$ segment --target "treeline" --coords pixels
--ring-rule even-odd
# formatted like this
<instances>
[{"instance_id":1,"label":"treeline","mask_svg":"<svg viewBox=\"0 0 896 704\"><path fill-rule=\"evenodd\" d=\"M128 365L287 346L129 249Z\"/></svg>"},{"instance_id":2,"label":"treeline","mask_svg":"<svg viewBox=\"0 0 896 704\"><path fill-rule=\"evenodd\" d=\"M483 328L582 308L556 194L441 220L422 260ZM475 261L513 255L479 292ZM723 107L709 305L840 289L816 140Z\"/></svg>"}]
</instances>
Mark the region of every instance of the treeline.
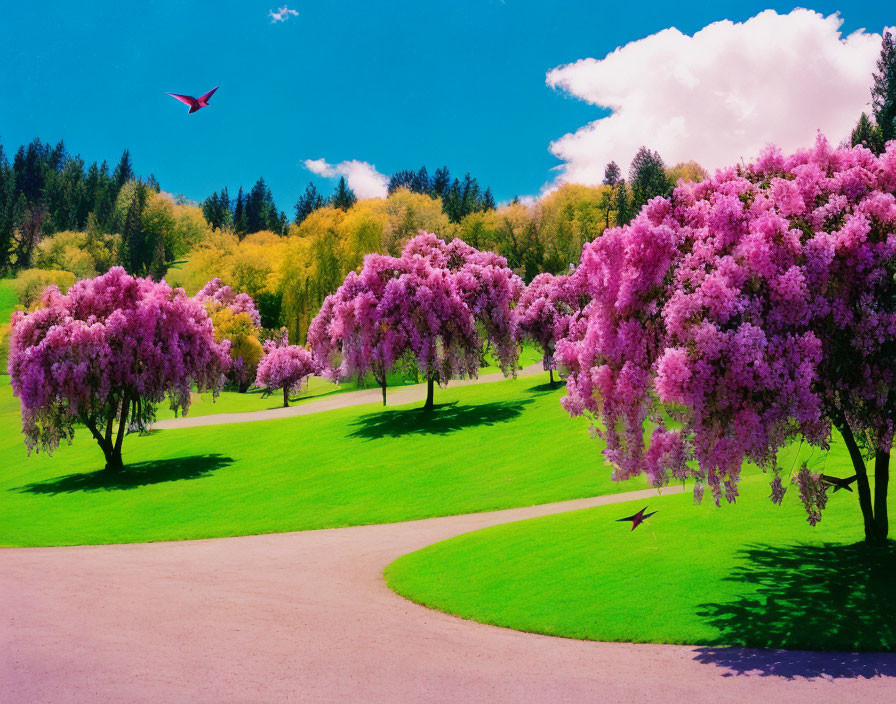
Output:
<instances>
[{"instance_id":1,"label":"treeline","mask_svg":"<svg viewBox=\"0 0 896 704\"><path fill-rule=\"evenodd\" d=\"M639 206L654 196L668 194L679 177L701 181L704 171L693 162L667 169L658 153L642 148L633 162L625 179L615 163L607 167L606 183L598 186L564 185L530 205L517 200L503 207L469 212L457 223L451 220L440 197L399 186L384 199L355 200L349 207L339 207L332 202L321 202L298 222L289 224L287 237L272 229L241 236L229 228L216 229L190 253L183 268L170 271L167 279L193 293L214 277L256 299L264 328L289 327L292 341L303 342L306 328L327 295L334 292L348 272L359 269L367 253L400 254L406 242L423 229L447 240L457 236L478 249L494 251L506 257L510 267L527 281L542 272L562 273L578 262L583 244L599 236L605 228L630 221Z\"/></svg>"},{"instance_id":2,"label":"treeline","mask_svg":"<svg viewBox=\"0 0 896 704\"><path fill-rule=\"evenodd\" d=\"M69 154L62 141L54 146L36 139L26 146L20 146L10 163L0 143L0 276L33 268L68 271L79 277L92 276L118 263L134 274L162 276L171 262L184 254L204 237L207 227L197 208L190 208L184 201L162 193L158 182L153 175L142 179L135 173L129 152L125 150L115 167L110 169L107 162L87 164L80 156Z\"/></svg>"},{"instance_id":3,"label":"treeline","mask_svg":"<svg viewBox=\"0 0 896 704\"><path fill-rule=\"evenodd\" d=\"M424 194L441 200L444 213L448 216L450 222L459 223L468 215L475 212L494 210L496 206L490 187L482 189L477 180L468 173L462 179L452 178L447 165L437 169L431 178L425 165L416 171L406 170L397 172L390 178L388 189L389 194L403 188L415 193Z\"/></svg>"},{"instance_id":4,"label":"treeline","mask_svg":"<svg viewBox=\"0 0 896 704\"><path fill-rule=\"evenodd\" d=\"M290 223L284 211L278 210L270 190L262 177L245 195L241 186L235 199L226 187L214 192L202 202L201 209L211 228L231 231L240 238L261 231L268 231L283 235L288 234ZM437 169L431 178L426 167L415 170L403 170L391 175L387 193L392 194L401 189L438 199L449 222L460 223L468 214L495 209L495 201L490 188L483 189L477 180L468 173L462 179L452 178L447 165ZM313 211L327 207L347 211L357 203L358 198L342 175L330 196L324 196L313 182L309 182L294 206L293 224L300 225Z\"/></svg>"},{"instance_id":5,"label":"treeline","mask_svg":"<svg viewBox=\"0 0 896 704\"><path fill-rule=\"evenodd\" d=\"M285 235L288 231L289 221L285 213L277 209L270 189L266 184L263 178L259 178L245 196L241 186L235 198L231 197L226 186L219 192L215 192L201 203L202 212L210 226L215 229L228 229L240 237L259 231L270 231Z\"/></svg>"}]
</instances>

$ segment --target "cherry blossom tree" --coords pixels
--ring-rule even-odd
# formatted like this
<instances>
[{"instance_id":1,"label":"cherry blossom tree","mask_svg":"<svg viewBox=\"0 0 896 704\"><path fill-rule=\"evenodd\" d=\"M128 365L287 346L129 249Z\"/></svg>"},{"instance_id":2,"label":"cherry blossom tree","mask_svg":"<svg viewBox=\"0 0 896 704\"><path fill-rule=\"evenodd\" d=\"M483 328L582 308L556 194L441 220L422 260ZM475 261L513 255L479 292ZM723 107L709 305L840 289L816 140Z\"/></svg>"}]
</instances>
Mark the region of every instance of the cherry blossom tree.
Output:
<instances>
[{"instance_id":1,"label":"cherry blossom tree","mask_svg":"<svg viewBox=\"0 0 896 704\"><path fill-rule=\"evenodd\" d=\"M503 372L514 376L518 352L514 339L513 308L524 285L510 270L502 257L475 249L456 239L449 244L431 234L422 232L408 242L399 258L375 254L366 256L360 274L350 273L335 294L326 299L319 314L309 327L308 338L312 350L331 378L359 376L372 372L382 387L385 405L385 375L403 356L411 355L428 386L425 409L434 408L434 384L446 385L450 379L478 374L483 337L492 343Z\"/></svg>"},{"instance_id":2,"label":"cherry blossom tree","mask_svg":"<svg viewBox=\"0 0 896 704\"><path fill-rule=\"evenodd\" d=\"M557 345L557 356L569 372L564 406L571 415L592 414L617 480L644 473L656 487L674 480L694 479L696 502L707 485L716 503L736 500L742 462L752 460L772 474L771 499L780 503L786 489L776 451L797 439L827 451L834 428L840 433L852 459L867 542L880 544L888 535L887 493L896 393L896 141L879 158L863 147L833 149L820 134L814 147L788 156L771 146L752 164L721 170L703 183L679 182L670 199L653 198L629 226L612 229L584 248L576 276L591 301ZM831 478L802 465L792 478L814 526L826 502ZM875 467L873 499L866 459ZM645 443L644 421L656 426Z\"/></svg>"},{"instance_id":3,"label":"cherry blossom tree","mask_svg":"<svg viewBox=\"0 0 896 704\"><path fill-rule=\"evenodd\" d=\"M167 398L174 410L189 411L191 387L218 392L229 363L227 344L215 343L211 320L201 304L163 282L129 276L120 266L103 275L76 282L64 296L53 285L46 290L39 308L30 313L15 312L13 316L8 369L15 395L20 399L26 446L31 450L54 451L63 439L71 442L78 422L89 430L105 455L107 470L114 471L122 469L122 446L129 419L139 430L148 427L155 418L155 406Z\"/></svg>"},{"instance_id":4,"label":"cherry blossom tree","mask_svg":"<svg viewBox=\"0 0 896 704\"><path fill-rule=\"evenodd\" d=\"M289 407L289 395L298 391L305 386L309 377L316 373L317 367L310 352L304 347L292 345L285 346L272 346L258 364L256 386L272 390L283 389L283 407Z\"/></svg>"},{"instance_id":5,"label":"cherry blossom tree","mask_svg":"<svg viewBox=\"0 0 896 704\"><path fill-rule=\"evenodd\" d=\"M554 353L556 340L565 334L569 318L575 312L577 303L570 277L566 275L554 275L550 273L543 273L536 276L524 290L514 311L517 337L520 340L529 340L539 345L543 352L543 365L550 375L550 384L554 384L554 371L557 367Z\"/></svg>"}]
</instances>

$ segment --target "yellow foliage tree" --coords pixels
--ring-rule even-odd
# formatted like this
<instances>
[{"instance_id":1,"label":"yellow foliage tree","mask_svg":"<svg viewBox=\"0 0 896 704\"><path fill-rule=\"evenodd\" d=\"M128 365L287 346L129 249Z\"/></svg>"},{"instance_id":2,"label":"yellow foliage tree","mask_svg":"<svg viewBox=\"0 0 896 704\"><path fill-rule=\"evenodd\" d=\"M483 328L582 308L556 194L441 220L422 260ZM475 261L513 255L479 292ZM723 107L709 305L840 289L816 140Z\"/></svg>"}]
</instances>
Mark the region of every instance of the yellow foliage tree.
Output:
<instances>
[{"instance_id":1,"label":"yellow foliage tree","mask_svg":"<svg viewBox=\"0 0 896 704\"><path fill-rule=\"evenodd\" d=\"M232 380L238 387L239 392L244 393L254 381L258 364L265 353L259 338L260 330L254 324L249 314L244 312L234 314L229 308L225 307L211 313L215 339L218 343L224 340L230 340L230 354L233 364L230 374Z\"/></svg>"}]
</instances>

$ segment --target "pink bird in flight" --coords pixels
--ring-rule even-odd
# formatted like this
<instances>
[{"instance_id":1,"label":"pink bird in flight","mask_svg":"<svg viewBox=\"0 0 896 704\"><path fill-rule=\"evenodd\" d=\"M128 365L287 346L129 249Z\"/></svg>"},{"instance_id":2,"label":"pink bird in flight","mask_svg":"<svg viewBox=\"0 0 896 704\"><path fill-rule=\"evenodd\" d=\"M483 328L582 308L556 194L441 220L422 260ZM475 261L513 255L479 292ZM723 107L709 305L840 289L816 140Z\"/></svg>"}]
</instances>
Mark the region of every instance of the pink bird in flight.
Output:
<instances>
[{"instance_id":1,"label":"pink bird in flight","mask_svg":"<svg viewBox=\"0 0 896 704\"><path fill-rule=\"evenodd\" d=\"M646 506L637 513L631 516L619 519L617 519L617 522L632 521L632 531L636 528L648 518L658 512L656 511L644 514L647 508Z\"/></svg>"},{"instance_id":2,"label":"pink bird in flight","mask_svg":"<svg viewBox=\"0 0 896 704\"><path fill-rule=\"evenodd\" d=\"M204 107L207 107L210 99L214 93L218 90L219 86L218 86L198 98L185 95L170 93L166 93L179 101L190 107L188 114L191 114Z\"/></svg>"}]
</instances>

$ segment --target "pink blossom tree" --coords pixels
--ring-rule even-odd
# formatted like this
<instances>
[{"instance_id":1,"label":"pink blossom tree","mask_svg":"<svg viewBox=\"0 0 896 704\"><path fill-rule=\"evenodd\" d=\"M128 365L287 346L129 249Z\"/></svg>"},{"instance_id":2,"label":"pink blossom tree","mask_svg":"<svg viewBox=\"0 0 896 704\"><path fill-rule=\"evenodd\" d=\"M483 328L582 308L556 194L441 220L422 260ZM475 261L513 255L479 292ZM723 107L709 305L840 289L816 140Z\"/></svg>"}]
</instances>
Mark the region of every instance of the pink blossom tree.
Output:
<instances>
[{"instance_id":1,"label":"pink blossom tree","mask_svg":"<svg viewBox=\"0 0 896 704\"><path fill-rule=\"evenodd\" d=\"M424 231L409 241L399 258L373 254L366 256L360 274L350 273L341 287L325 301L321 311L309 327L308 339L318 360L329 369L330 377L359 376L372 372L383 389L384 405L386 373L405 355L414 357L419 373L428 381L426 410L434 407L434 384L444 385L452 378L477 375L483 336L494 344L503 373L514 374L518 351L515 345L512 309L524 285L507 267L506 260L490 253L480 252L457 239L449 244Z\"/></svg>"},{"instance_id":2,"label":"pink blossom tree","mask_svg":"<svg viewBox=\"0 0 896 704\"><path fill-rule=\"evenodd\" d=\"M272 390L283 389L283 407L289 407L289 395L296 392L304 387L309 377L316 373L317 367L310 352L302 346L289 345L270 348L260 362L257 369L256 386Z\"/></svg>"},{"instance_id":3,"label":"pink blossom tree","mask_svg":"<svg viewBox=\"0 0 896 704\"><path fill-rule=\"evenodd\" d=\"M104 275L76 282L64 296L52 285L44 294L41 307L30 313L15 312L12 322L9 368L14 393L21 401L24 439L29 449L54 451L63 439L71 442L78 422L88 428L105 455L107 469L113 471L122 469L122 445L129 419L138 429L148 427L155 418L155 406L167 398L175 410L189 411L191 386L218 391L229 363L227 344L215 343L211 320L202 305L166 283L133 277L117 266Z\"/></svg>"},{"instance_id":4,"label":"pink blossom tree","mask_svg":"<svg viewBox=\"0 0 896 704\"><path fill-rule=\"evenodd\" d=\"M569 276L543 273L536 276L524 290L514 311L517 339L522 340L529 340L540 346L543 352L543 365L550 375L550 384L554 384L553 372L557 367L555 356L555 341L565 334L569 317L576 311L576 297Z\"/></svg>"},{"instance_id":5,"label":"pink blossom tree","mask_svg":"<svg viewBox=\"0 0 896 704\"><path fill-rule=\"evenodd\" d=\"M799 438L825 451L836 427L852 457L867 542L880 544L888 535L887 492L896 396L896 141L879 158L863 147L832 149L821 135L813 148L787 156L771 146L749 166L721 170L702 184L679 182L671 199L653 198L629 226L613 229L584 247L577 275L591 301L557 345L557 357L569 371L564 406L571 415L592 414L617 480L644 473L656 487L674 480L694 479L696 502L708 485L716 503L736 500L742 461L750 459L772 473L771 499L780 502L786 489L775 455L781 447ZM829 479L803 465L793 478L814 526L826 501ZM865 458L873 461L875 479L873 499ZM648 419L656 426L645 443L644 424Z\"/></svg>"},{"instance_id":6,"label":"pink blossom tree","mask_svg":"<svg viewBox=\"0 0 896 704\"><path fill-rule=\"evenodd\" d=\"M235 293L230 286L224 285L220 278L215 277L196 293L195 299L206 307L211 314L226 307L235 315L246 313L250 318L253 325L257 328L261 326L261 316L251 296L246 293Z\"/></svg>"}]
</instances>

